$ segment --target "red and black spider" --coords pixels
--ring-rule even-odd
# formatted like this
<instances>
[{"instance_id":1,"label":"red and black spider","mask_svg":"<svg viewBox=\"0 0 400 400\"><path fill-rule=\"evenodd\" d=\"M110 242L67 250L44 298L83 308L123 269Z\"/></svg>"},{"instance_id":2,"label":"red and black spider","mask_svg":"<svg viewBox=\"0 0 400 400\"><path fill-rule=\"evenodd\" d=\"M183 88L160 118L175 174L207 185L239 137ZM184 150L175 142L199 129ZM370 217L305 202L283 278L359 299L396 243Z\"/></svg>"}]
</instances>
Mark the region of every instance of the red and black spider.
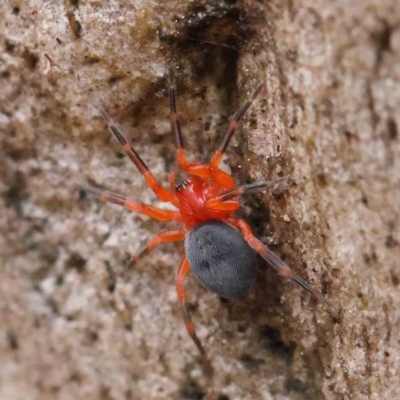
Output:
<instances>
[{"instance_id":1,"label":"red and black spider","mask_svg":"<svg viewBox=\"0 0 400 400\"><path fill-rule=\"evenodd\" d=\"M184 224L180 230L161 232L148 242L144 250L134 256L134 262L163 242L185 241L185 255L177 271L175 281L178 296L182 305L183 315L187 330L200 352L206 354L196 334L187 305L187 298L184 286L184 278L191 269L199 282L207 289L225 298L235 298L252 294L255 279L256 261L256 253L260 254L264 259L282 275L295 282L327 304L334 306L304 281L279 257L254 236L248 223L234 216L240 205L237 198L247 192L257 189L270 187L281 180L257 183L236 187L234 178L219 168L222 157L239 122L261 90L261 86L257 88L250 100L243 105L232 119L216 151L208 164L200 164L196 162L188 162L185 154L183 139L176 109L176 94L172 78L169 90L171 125L177 145L176 156L179 168L188 174L188 178L175 185L176 170L169 175L170 189L165 188L158 182L137 153L114 124L106 112L102 108L100 112L112 133L119 142L145 179L147 184L161 201L172 203L178 211L166 210L128 200L125 196L91 187L85 187L86 190L107 201L127 207L131 210L148 216L160 221L176 221Z\"/></svg>"}]
</instances>

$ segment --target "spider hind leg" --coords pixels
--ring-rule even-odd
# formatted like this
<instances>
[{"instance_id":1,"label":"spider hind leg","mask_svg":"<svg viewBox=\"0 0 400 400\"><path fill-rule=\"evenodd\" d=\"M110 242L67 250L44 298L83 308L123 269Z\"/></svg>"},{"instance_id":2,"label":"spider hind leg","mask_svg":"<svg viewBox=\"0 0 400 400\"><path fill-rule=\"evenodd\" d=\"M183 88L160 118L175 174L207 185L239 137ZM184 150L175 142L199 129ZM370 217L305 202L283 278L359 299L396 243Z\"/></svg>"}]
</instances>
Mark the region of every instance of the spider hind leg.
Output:
<instances>
[{"instance_id":1,"label":"spider hind leg","mask_svg":"<svg viewBox=\"0 0 400 400\"><path fill-rule=\"evenodd\" d=\"M178 296L182 306L182 311L185 324L187 330L192 339L202 356L206 356L206 353L197 335L196 334L194 325L191 318L189 310L187 304L187 299L186 292L184 288L184 279L189 271L190 267L188 261L185 256L177 272L175 280Z\"/></svg>"},{"instance_id":2,"label":"spider hind leg","mask_svg":"<svg viewBox=\"0 0 400 400\"><path fill-rule=\"evenodd\" d=\"M267 262L269 264L277 270L279 274L289 279L305 289L316 297L322 302L335 309L336 309L336 306L328 300L320 293L310 286L301 278L277 255L273 252L252 234L252 231L248 223L243 220L235 218L229 218L228 222L240 230L248 244L262 256Z\"/></svg>"}]
</instances>

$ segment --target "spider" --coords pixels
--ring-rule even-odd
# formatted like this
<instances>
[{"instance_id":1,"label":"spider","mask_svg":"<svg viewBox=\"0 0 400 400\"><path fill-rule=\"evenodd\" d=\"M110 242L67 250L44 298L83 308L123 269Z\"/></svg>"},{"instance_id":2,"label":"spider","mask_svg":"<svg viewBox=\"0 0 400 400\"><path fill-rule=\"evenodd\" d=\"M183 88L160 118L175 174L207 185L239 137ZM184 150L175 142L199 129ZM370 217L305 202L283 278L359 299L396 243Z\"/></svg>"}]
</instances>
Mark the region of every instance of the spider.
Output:
<instances>
[{"instance_id":1,"label":"spider","mask_svg":"<svg viewBox=\"0 0 400 400\"><path fill-rule=\"evenodd\" d=\"M202 286L224 298L235 298L254 295L254 289L256 265L256 253L260 254L264 259L282 275L296 283L330 306L335 307L301 278L278 256L254 236L248 222L234 216L241 203L236 199L245 193L262 188L270 188L284 179L236 186L234 178L219 167L223 155L240 121L261 90L262 85L257 88L252 96L235 114L208 164L189 162L186 157L183 138L176 108L176 92L173 77L171 73L169 92L171 128L176 140L176 157L179 168L188 175L187 179L175 184L176 170L168 175L171 189L165 188L158 182L135 150L128 142L103 108L99 110L114 136L122 146L159 200L172 203L177 209L176 211L161 209L133 201L119 194L89 186L84 187L85 190L106 201L121 205L133 211L160 221L175 221L183 224L182 229L161 232L149 241L144 249L132 258L134 263L161 243L184 240L185 255L176 273L175 282L178 297L181 303L185 325L188 332L201 354L205 355L205 351L196 333L188 308L184 280L190 269Z\"/></svg>"}]
</instances>

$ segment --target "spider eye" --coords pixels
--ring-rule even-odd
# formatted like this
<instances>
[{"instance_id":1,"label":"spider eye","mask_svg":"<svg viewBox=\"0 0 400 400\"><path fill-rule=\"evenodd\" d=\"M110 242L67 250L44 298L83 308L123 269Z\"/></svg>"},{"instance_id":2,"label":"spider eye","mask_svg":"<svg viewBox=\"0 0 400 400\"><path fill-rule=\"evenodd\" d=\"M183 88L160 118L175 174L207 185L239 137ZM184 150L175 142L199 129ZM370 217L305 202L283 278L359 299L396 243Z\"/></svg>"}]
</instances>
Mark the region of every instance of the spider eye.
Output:
<instances>
[{"instance_id":1,"label":"spider eye","mask_svg":"<svg viewBox=\"0 0 400 400\"><path fill-rule=\"evenodd\" d=\"M176 186L176 191L181 191L181 190L186 188L188 186L189 182L187 181L183 181L179 183Z\"/></svg>"}]
</instances>

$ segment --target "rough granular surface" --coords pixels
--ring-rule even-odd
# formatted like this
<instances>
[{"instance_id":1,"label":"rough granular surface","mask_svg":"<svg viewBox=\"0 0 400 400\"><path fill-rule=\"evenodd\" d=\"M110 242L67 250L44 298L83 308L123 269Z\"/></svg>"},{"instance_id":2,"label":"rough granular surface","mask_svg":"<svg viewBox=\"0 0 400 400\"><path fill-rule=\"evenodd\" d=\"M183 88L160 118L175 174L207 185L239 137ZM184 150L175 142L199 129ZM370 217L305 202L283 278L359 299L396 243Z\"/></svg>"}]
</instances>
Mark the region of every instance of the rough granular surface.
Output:
<instances>
[{"instance_id":1,"label":"rough granular surface","mask_svg":"<svg viewBox=\"0 0 400 400\"><path fill-rule=\"evenodd\" d=\"M31 399L192 399L219 400L396 399L400 397L400 27L400 3L394 0L234 1L69 1L59 2L8 0L0 3L0 399ZM204 162L217 144L231 116L262 81L266 88L245 118L228 151L224 166L242 183L290 175L289 183L277 192L246 195L242 214L251 224L256 234L301 276L338 306L337 312L324 307L299 288L287 283L260 261L255 300L223 300L202 289L191 275L185 283L197 332L208 353L211 368L204 365L184 327L174 284L174 274L183 254L183 245L162 245L130 269L129 260L152 236L175 225L154 221L84 195L77 186L85 182L131 196L135 200L164 208L111 136L97 111L102 104L159 180L167 185L167 174L174 169L174 141L170 131L166 76L171 65L176 69L178 104L188 155Z\"/></svg>"}]
</instances>

